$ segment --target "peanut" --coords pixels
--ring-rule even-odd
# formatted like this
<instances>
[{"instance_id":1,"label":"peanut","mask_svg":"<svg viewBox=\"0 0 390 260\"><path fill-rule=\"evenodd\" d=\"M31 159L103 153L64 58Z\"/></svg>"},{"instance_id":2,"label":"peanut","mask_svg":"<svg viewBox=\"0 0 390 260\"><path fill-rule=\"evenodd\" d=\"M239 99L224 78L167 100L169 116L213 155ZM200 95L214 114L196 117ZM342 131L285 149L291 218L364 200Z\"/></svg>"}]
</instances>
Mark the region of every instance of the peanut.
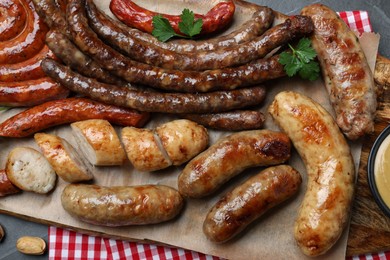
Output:
<instances>
[{"instance_id":1,"label":"peanut","mask_svg":"<svg viewBox=\"0 0 390 260\"><path fill-rule=\"evenodd\" d=\"M22 237L21 237L17 240L16 245L17 250L24 254L31 255L43 255L46 249L46 243L42 238L29 236L24 236Z\"/></svg>"},{"instance_id":2,"label":"peanut","mask_svg":"<svg viewBox=\"0 0 390 260\"><path fill-rule=\"evenodd\" d=\"M3 228L0 224L0 243L4 237L5 233Z\"/></svg>"}]
</instances>

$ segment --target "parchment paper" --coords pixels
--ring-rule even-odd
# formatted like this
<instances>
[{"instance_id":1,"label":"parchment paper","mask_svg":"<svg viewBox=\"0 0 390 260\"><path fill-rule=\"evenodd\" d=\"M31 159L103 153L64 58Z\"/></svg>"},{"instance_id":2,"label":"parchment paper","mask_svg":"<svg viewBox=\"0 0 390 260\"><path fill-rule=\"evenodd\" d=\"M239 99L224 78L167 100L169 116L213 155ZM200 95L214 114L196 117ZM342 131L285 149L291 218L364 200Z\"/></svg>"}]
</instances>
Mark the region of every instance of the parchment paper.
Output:
<instances>
[{"instance_id":1,"label":"parchment paper","mask_svg":"<svg viewBox=\"0 0 390 260\"><path fill-rule=\"evenodd\" d=\"M69 216L62 208L60 201L60 195L66 183L59 178L56 188L52 193L45 195L40 195L28 192L0 199L0 211L35 221L74 229L89 234L98 234L109 237L138 241L151 241L197 251L230 259L306 259L296 245L293 235L293 227L299 206L305 192L306 174L305 167L297 154L294 150L289 164L301 172L304 179L299 193L293 198L266 213L263 217L251 225L238 237L227 243L219 245L209 242L202 233L202 226L204 218L211 207L228 191L255 173L259 172L261 168L247 170L232 180L214 195L205 199L190 199L186 201L185 209L179 217L171 221L156 225L109 228L95 226L83 223ZM183 167L171 167L161 171L150 173L137 172L129 163L121 167L96 167L94 173L96 184L108 186L142 184L152 183L169 185L177 188L177 177ZM258 108L266 114L265 128L279 130L266 112L276 93L285 90L293 90L308 95L321 104L333 115L333 111L329 103L327 94L321 79L314 82L304 81L295 78L267 82L268 95L264 103ZM176 4L180 0L169 0L172 4L156 4L160 2L156 0L147 3L151 3L147 8L169 12L168 6L181 11L188 3L193 11L204 12L215 4L218 0L204 1L186 0L184 4ZM39 150L38 146L34 143L33 138L9 139L1 138L0 143L0 167L4 167L9 150L17 146L28 146ZM379 42L379 36L374 34L364 34L361 39L362 45L367 46L366 50L372 66L375 64L375 59ZM344 259L345 254L348 230L345 230L344 235L330 251L318 259ZM61 136L77 147L69 126L65 125L44 131ZM159 124L178 118L156 113L146 127L153 128ZM357 170L361 149L361 142L350 142L351 148ZM252 15L244 10L238 10L234 26L240 24ZM217 139L230 133L209 130L210 144L214 143ZM23 109L13 109L0 114L0 122L17 113ZM95 2L107 11L108 0ZM118 134L121 129L117 126ZM193 5L194 1L200 5Z\"/></svg>"}]
</instances>

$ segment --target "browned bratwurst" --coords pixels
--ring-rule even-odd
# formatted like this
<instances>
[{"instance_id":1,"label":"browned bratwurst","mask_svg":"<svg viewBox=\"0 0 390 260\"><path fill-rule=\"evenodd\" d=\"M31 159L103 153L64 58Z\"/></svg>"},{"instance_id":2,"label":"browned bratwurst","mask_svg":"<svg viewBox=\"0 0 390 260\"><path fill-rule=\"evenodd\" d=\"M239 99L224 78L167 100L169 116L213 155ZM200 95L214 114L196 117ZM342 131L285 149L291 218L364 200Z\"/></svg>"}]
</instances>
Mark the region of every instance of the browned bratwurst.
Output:
<instances>
[{"instance_id":1,"label":"browned bratwurst","mask_svg":"<svg viewBox=\"0 0 390 260\"><path fill-rule=\"evenodd\" d=\"M51 100L61 99L67 97L69 94L69 90L58 83L54 82L51 78L47 77L38 79L25 81L15 82L0 83L0 106L23 107L28 106L32 106L44 103Z\"/></svg>"},{"instance_id":2,"label":"browned bratwurst","mask_svg":"<svg viewBox=\"0 0 390 260\"><path fill-rule=\"evenodd\" d=\"M76 98L70 98L52 101L36 106L21 112L6 120L0 124L0 136L9 137L26 137L44 129L63 124L89 119L104 119L118 125L142 127L147 121L150 115L147 113L141 113L131 109L127 109L115 106L103 104L98 102L83 98Z\"/></svg>"},{"instance_id":3,"label":"browned bratwurst","mask_svg":"<svg viewBox=\"0 0 390 260\"><path fill-rule=\"evenodd\" d=\"M173 51L167 50L155 45L141 41L136 38L131 36L127 29L118 26L119 22L115 21L103 13L99 11L92 0L87 0L86 8L90 27L103 39L116 49L120 50L130 58L140 62L168 69L189 70L199 70L214 69L241 65L253 60L262 58L272 50L277 47L286 43L297 33L296 30L300 31L301 27L291 23L291 19L287 22L267 30L272 24L272 19L267 19L267 23L264 23L263 34L249 42L227 47L222 47L212 51L183 52L179 53ZM267 15L273 16L272 10L268 8Z\"/></svg>"},{"instance_id":4,"label":"browned bratwurst","mask_svg":"<svg viewBox=\"0 0 390 260\"><path fill-rule=\"evenodd\" d=\"M59 30L63 33L68 36L70 36L70 34L66 20L65 16L65 12L64 12L59 8L54 0L31 0L33 1L37 11L39 15L51 29L55 29Z\"/></svg>"},{"instance_id":5,"label":"browned bratwurst","mask_svg":"<svg viewBox=\"0 0 390 260\"><path fill-rule=\"evenodd\" d=\"M249 130L258 129L262 127L264 123L265 119L264 114L258 111L246 110L234 110L236 111L231 111L219 113L195 114L185 114L180 116L187 119L188 119L209 128L220 130L235 131Z\"/></svg>"},{"instance_id":6,"label":"browned bratwurst","mask_svg":"<svg viewBox=\"0 0 390 260\"><path fill-rule=\"evenodd\" d=\"M6 64L0 65L0 82L10 82L30 80L45 77L45 73L43 71L40 66L42 59L46 58L50 58L55 59L56 57L46 44L36 55L29 59L25 61L18 63L10 64Z\"/></svg>"},{"instance_id":7,"label":"browned bratwurst","mask_svg":"<svg viewBox=\"0 0 390 260\"><path fill-rule=\"evenodd\" d=\"M253 130L251 131L244 131L230 135L219 140L205 151L197 156L189 162L178 177L178 185L179 191L184 197L199 198L204 197L214 192L226 182L244 170L250 167L271 165L283 163L289 159L290 155L291 145L290 140L286 134L267 130Z\"/></svg>"},{"instance_id":8,"label":"browned bratwurst","mask_svg":"<svg viewBox=\"0 0 390 260\"><path fill-rule=\"evenodd\" d=\"M264 27L274 19L273 14L269 13L270 9L267 7L261 6L248 2L240 0L234 0L236 7L236 13L239 13L239 9L251 9L253 13L252 17L246 22L229 34L215 37L211 39L202 40L176 39L166 42L162 42L156 39L157 38L148 33L143 32L137 29L131 28L121 23L116 24L123 30L126 30L131 37L151 44L158 47L179 53L186 52L193 52L210 50L215 50L222 47L226 47L235 45L249 41L260 35L264 32Z\"/></svg>"},{"instance_id":9,"label":"browned bratwurst","mask_svg":"<svg viewBox=\"0 0 390 260\"><path fill-rule=\"evenodd\" d=\"M64 209L73 216L78 218L82 221L96 225L109 226L113 227L115 226L138 225L152 224L164 222L172 219L180 213L184 205L184 201L180 194L174 189L170 187L161 185L124 186L108 187L104 187L95 185L77 184L69 184L64 189L61 196L61 202Z\"/></svg>"},{"instance_id":10,"label":"browned bratwurst","mask_svg":"<svg viewBox=\"0 0 390 260\"><path fill-rule=\"evenodd\" d=\"M30 58L39 52L43 48L44 44L44 38L46 33L48 29L44 22L40 18L38 14L36 13L34 5L31 0L24 0L20 2L23 4L27 17L26 24L22 32L21 32L15 37L6 41L0 42L0 64L6 64L17 63L25 60Z\"/></svg>"},{"instance_id":11,"label":"browned bratwurst","mask_svg":"<svg viewBox=\"0 0 390 260\"><path fill-rule=\"evenodd\" d=\"M107 71L103 70L98 64L89 57L79 50L66 35L55 29L51 29L46 36L46 42L49 47L60 60L64 63L69 66L74 70L88 77L95 78L100 81L111 84L122 85L127 85L127 82L118 78Z\"/></svg>"},{"instance_id":12,"label":"browned bratwurst","mask_svg":"<svg viewBox=\"0 0 390 260\"><path fill-rule=\"evenodd\" d=\"M191 71L169 70L137 62L121 54L105 44L88 25L88 21L85 15L85 1L70 0L67 9L67 13L68 23L75 43L81 50L89 55L104 68L132 83L138 83L161 89L183 92L205 92L214 90L231 89L256 84L268 80L281 77L285 75L283 67L278 61L278 56L274 56L268 59L261 60L257 60L248 64L233 68L227 68L219 70L209 70L200 72L196 71ZM302 16L296 16L290 21L300 27L303 34L312 32L312 24L309 18Z\"/></svg>"},{"instance_id":13,"label":"browned bratwurst","mask_svg":"<svg viewBox=\"0 0 390 260\"><path fill-rule=\"evenodd\" d=\"M306 15L312 18L315 28L314 32L311 38L313 47L317 51L325 82L325 85L329 93L331 103L335 111L338 125L349 139L353 140L357 139L367 133L371 133L374 129L374 121L377 105L374 80L365 56L358 39L354 33L338 15L335 11L324 5L320 4L313 4L302 9L302 14Z\"/></svg>"},{"instance_id":14,"label":"browned bratwurst","mask_svg":"<svg viewBox=\"0 0 390 260\"><path fill-rule=\"evenodd\" d=\"M93 79L82 76L53 60L45 59L42 63L42 67L48 76L73 91L87 96L95 100L114 105L136 109L140 111L170 113L180 114L181 113L212 113L226 111L251 106L259 105L265 98L265 88L261 87L256 87L227 91L220 91L208 93L163 93L144 90L134 90L124 87L101 83Z\"/></svg>"},{"instance_id":15,"label":"browned bratwurst","mask_svg":"<svg viewBox=\"0 0 390 260\"><path fill-rule=\"evenodd\" d=\"M267 211L293 196L298 190L302 181L300 173L288 165L280 165L273 167L267 168L238 186L221 198L208 213L203 224L203 232L209 240L219 243L228 241L246 228L251 223L263 215Z\"/></svg>"}]
</instances>

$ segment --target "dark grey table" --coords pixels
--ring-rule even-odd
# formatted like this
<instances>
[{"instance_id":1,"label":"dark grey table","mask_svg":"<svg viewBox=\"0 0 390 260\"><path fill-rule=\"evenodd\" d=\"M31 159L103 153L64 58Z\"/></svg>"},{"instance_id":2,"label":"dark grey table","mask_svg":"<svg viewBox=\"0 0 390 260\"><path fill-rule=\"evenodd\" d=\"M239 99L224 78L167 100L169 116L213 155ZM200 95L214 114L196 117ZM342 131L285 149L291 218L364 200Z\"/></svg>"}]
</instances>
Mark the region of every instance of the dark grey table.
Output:
<instances>
[{"instance_id":1,"label":"dark grey table","mask_svg":"<svg viewBox=\"0 0 390 260\"><path fill-rule=\"evenodd\" d=\"M374 31L381 34L381 38L379 50L380 54L390 58L390 1L386 0L356 0L352 1L340 0L326 0L320 1L298 0L252 0L252 1L260 4L269 6L278 11L289 14L299 13L302 7L317 2L323 3L331 7L336 11L357 10L364 10L368 11ZM15 247L16 240L21 236L27 235L43 237L48 242L48 227L44 225L34 223L22 220L12 217L4 215L0 215L0 224L5 228L6 236L0 246L0 259L44 259L48 258L48 252L42 256L26 256L19 253Z\"/></svg>"}]
</instances>

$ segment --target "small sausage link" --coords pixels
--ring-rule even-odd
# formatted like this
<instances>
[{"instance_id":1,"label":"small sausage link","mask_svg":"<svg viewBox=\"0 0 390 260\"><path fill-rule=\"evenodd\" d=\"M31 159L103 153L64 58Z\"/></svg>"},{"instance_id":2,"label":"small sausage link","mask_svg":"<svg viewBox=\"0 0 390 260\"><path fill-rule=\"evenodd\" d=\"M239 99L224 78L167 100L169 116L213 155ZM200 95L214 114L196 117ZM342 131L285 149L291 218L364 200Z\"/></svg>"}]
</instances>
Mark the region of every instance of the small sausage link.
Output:
<instances>
[{"instance_id":1,"label":"small sausage link","mask_svg":"<svg viewBox=\"0 0 390 260\"><path fill-rule=\"evenodd\" d=\"M4 170L0 170L0 197L1 197L17 193L21 192L21 190L19 188L12 184L7 175L5 170L3 169Z\"/></svg>"},{"instance_id":2,"label":"small sausage link","mask_svg":"<svg viewBox=\"0 0 390 260\"><path fill-rule=\"evenodd\" d=\"M179 28L179 23L181 20L181 15L171 15L154 12L146 9L136 4L130 0L112 0L109 7L112 13L122 22L130 27L135 28L148 33L152 33L153 29L153 17L160 16L168 20L174 31L178 34L182 34ZM220 2L204 15L195 13L194 16L195 20L202 19L203 23L201 33L202 35L220 31L226 27L233 19L235 8L235 3L231 0Z\"/></svg>"},{"instance_id":3,"label":"small sausage link","mask_svg":"<svg viewBox=\"0 0 390 260\"><path fill-rule=\"evenodd\" d=\"M263 126L265 119L264 114L258 111L248 110L234 110L236 111L231 111L220 113L196 114L184 114L180 116L182 117L191 120L208 128L217 129L215 130L235 131L252 130L261 128Z\"/></svg>"},{"instance_id":4,"label":"small sausage link","mask_svg":"<svg viewBox=\"0 0 390 260\"><path fill-rule=\"evenodd\" d=\"M0 124L0 136L9 137L24 137L29 136L41 130L60 125L88 119L105 119L117 125L142 127L148 120L150 115L147 113L141 113L137 111L100 103L88 99L73 97L75 98L70 98L52 101L27 109L6 120Z\"/></svg>"},{"instance_id":5,"label":"small sausage link","mask_svg":"<svg viewBox=\"0 0 390 260\"><path fill-rule=\"evenodd\" d=\"M55 82L49 77L45 77L40 79L15 82L0 83L0 105L2 106L21 107L38 105L52 100L61 99L67 97L69 94L69 90L66 88Z\"/></svg>"},{"instance_id":6,"label":"small sausage link","mask_svg":"<svg viewBox=\"0 0 390 260\"><path fill-rule=\"evenodd\" d=\"M160 185L126 186L105 187L96 185L76 184L69 184L64 189L61 196L61 202L64 209L73 216L76 217L82 221L96 225L115 227L117 226L138 225L152 224L164 222L172 219L180 213L184 204L184 200L176 190L168 186Z\"/></svg>"},{"instance_id":7,"label":"small sausage link","mask_svg":"<svg viewBox=\"0 0 390 260\"><path fill-rule=\"evenodd\" d=\"M41 78L46 76L42 69L40 65L42 60L46 58L56 59L56 57L46 44L40 52L31 58L25 61L18 63L10 64L6 64L0 65L0 82L13 82L30 80L37 79Z\"/></svg>"},{"instance_id":8,"label":"small sausage link","mask_svg":"<svg viewBox=\"0 0 390 260\"><path fill-rule=\"evenodd\" d=\"M87 96L93 99L109 104L136 109L140 111L170 113L174 114L187 113L212 113L232 110L260 104L265 99L265 88L261 87L254 87L229 91L220 91L209 93L199 93L195 94L189 93L166 93L144 90L135 90L124 87L100 83L93 79L84 77L72 71L66 67L53 60L45 59L42 63L42 67L48 76L73 91Z\"/></svg>"},{"instance_id":9,"label":"small sausage link","mask_svg":"<svg viewBox=\"0 0 390 260\"><path fill-rule=\"evenodd\" d=\"M48 29L44 22L40 18L38 14L36 13L34 5L31 0L20 1L24 6L26 11L27 19L26 25L23 31L16 37L7 41L0 42L0 64L4 64L17 63L25 60L30 58L39 52L43 48L45 35Z\"/></svg>"},{"instance_id":10,"label":"small sausage link","mask_svg":"<svg viewBox=\"0 0 390 260\"><path fill-rule=\"evenodd\" d=\"M184 197L199 198L204 197L214 192L230 179L244 170L250 167L271 165L283 163L289 159L290 155L291 145L290 140L286 134L267 130L253 130L251 131L244 131L230 135L219 140L205 151L197 156L189 162L178 177L178 185L179 191Z\"/></svg>"},{"instance_id":11,"label":"small sausage link","mask_svg":"<svg viewBox=\"0 0 390 260\"><path fill-rule=\"evenodd\" d=\"M298 190L302 181L300 173L288 165L280 165L273 167L267 168L238 186L228 193L216 203L207 215L203 224L203 231L207 238L214 242L220 243L228 241L241 232L251 223L262 216L265 212L293 196Z\"/></svg>"}]
</instances>

